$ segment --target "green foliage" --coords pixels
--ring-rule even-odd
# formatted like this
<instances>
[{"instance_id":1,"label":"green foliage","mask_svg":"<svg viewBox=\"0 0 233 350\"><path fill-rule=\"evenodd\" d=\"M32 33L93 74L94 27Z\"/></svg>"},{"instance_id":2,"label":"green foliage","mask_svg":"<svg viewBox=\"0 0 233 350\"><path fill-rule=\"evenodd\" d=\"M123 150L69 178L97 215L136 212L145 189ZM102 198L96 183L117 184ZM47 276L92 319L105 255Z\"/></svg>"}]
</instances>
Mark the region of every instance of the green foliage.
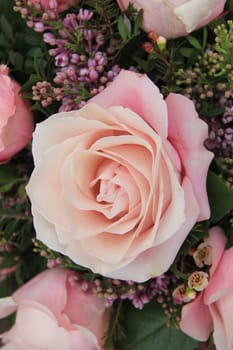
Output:
<instances>
[{"instance_id":1,"label":"green foliage","mask_svg":"<svg viewBox=\"0 0 233 350\"><path fill-rule=\"evenodd\" d=\"M106 24L110 24L115 21L119 14L120 13L119 8L115 1L109 0L101 1L103 0L84 0L86 1L82 1L81 6L85 7L90 6L90 8L94 10L97 14L97 16L96 21L100 20L102 22Z\"/></svg>"},{"instance_id":2,"label":"green foliage","mask_svg":"<svg viewBox=\"0 0 233 350\"><path fill-rule=\"evenodd\" d=\"M208 176L207 187L208 191L208 195L211 211L211 217L210 219L212 223L216 223L217 222L225 216L229 211L233 209L233 190L225 183L223 179L219 178L221 177L217 175L214 172L210 171Z\"/></svg>"},{"instance_id":3,"label":"green foliage","mask_svg":"<svg viewBox=\"0 0 233 350\"><path fill-rule=\"evenodd\" d=\"M232 71L233 63L233 22L230 20L224 23L222 20L211 25L212 29L208 31L206 26L202 31L204 35L189 35L184 39L190 44L189 48L184 42L181 48L177 50L175 59L176 67L174 66L171 88L175 85L180 87L180 92L197 101L196 106L202 115L216 115L221 112L221 105L218 100L225 94L225 99L233 97L233 75Z\"/></svg>"},{"instance_id":4,"label":"green foliage","mask_svg":"<svg viewBox=\"0 0 233 350\"><path fill-rule=\"evenodd\" d=\"M143 310L138 310L127 304L123 311L122 324L125 335L125 340L123 337L122 341L117 344L117 348L124 350L166 350L172 350L176 349L189 350L196 350L198 346L198 343L177 329L168 327L166 326L167 318L164 312L163 306L155 301L153 301L149 304L144 306Z\"/></svg>"}]
</instances>

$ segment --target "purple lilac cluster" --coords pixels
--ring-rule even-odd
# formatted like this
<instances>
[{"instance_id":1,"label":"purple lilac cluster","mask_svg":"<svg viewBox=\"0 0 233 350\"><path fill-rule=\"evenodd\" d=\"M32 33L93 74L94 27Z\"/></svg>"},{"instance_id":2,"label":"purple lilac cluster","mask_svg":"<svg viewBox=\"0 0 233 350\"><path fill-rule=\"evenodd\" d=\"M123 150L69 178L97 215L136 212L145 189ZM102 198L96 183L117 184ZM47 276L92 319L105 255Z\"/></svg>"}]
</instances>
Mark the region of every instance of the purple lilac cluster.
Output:
<instances>
[{"instance_id":1,"label":"purple lilac cluster","mask_svg":"<svg viewBox=\"0 0 233 350\"><path fill-rule=\"evenodd\" d=\"M137 283L133 281L125 281L117 279L101 279L97 278L93 281L83 280L83 276L80 276L80 285L83 291L90 291L99 297L104 297L106 300L106 306L111 307L116 300L123 300L127 299L131 301L134 307L138 309L141 309L155 297L159 303L163 303L167 298L171 289L172 291L171 285L175 286L177 279L175 275L164 274L148 281L143 283Z\"/></svg>"},{"instance_id":2,"label":"purple lilac cluster","mask_svg":"<svg viewBox=\"0 0 233 350\"><path fill-rule=\"evenodd\" d=\"M207 121L209 125L209 137L206 143L207 148L213 151L217 156L227 158L232 158L233 154L233 100L228 100L225 104L225 111L220 119L218 115L218 117L214 117Z\"/></svg>"},{"instance_id":3,"label":"purple lilac cluster","mask_svg":"<svg viewBox=\"0 0 233 350\"><path fill-rule=\"evenodd\" d=\"M43 38L44 42L52 47L49 51L49 54L54 57L55 63L55 76L53 81L56 85L54 88L50 82L38 82L33 88L33 99L41 102L45 108L54 100L61 101L61 106L59 111L68 111L80 108L84 106L86 100L102 91L106 86L110 82L117 76L120 70L119 66L115 65L110 69L108 69L108 63L114 51L114 47L109 47L105 52L101 49L106 43L104 30L94 29L90 27L90 21L93 15L90 10L81 8L77 14L73 13L68 13L60 24L56 23L57 31L50 30L43 33Z\"/></svg>"}]
</instances>

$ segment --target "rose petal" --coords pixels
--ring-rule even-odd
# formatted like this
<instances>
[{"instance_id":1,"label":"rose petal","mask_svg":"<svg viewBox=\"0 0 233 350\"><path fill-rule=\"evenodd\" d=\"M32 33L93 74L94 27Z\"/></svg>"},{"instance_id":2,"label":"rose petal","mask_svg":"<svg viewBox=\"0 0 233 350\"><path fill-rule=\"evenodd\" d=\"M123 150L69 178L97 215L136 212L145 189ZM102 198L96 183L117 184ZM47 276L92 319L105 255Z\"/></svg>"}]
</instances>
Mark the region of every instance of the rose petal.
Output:
<instances>
[{"instance_id":1,"label":"rose petal","mask_svg":"<svg viewBox=\"0 0 233 350\"><path fill-rule=\"evenodd\" d=\"M193 226L199 213L199 209L195 198L193 195L192 187L189 180L186 177L183 182L182 186L184 190L186 207L185 210L185 214L187 219L182 225L178 231L168 240L161 244L151 248L146 251L138 256L133 261L126 265L122 268L115 271L111 273L106 274L107 277L112 277L122 279L131 279L138 282L143 282L153 277L158 276L167 271L172 263L179 249L186 237L188 233ZM164 254L166 254L166 259L164 259Z\"/></svg>"},{"instance_id":2,"label":"rose petal","mask_svg":"<svg viewBox=\"0 0 233 350\"><path fill-rule=\"evenodd\" d=\"M204 25L210 21L217 16L217 14L222 12L224 5L224 1L219 4L219 0L205 0L207 1L199 0L192 0L181 4L183 5L177 6L174 10L174 12L180 20L185 26L187 33L189 33L194 30L198 27ZM212 10L216 8L218 10Z\"/></svg>"},{"instance_id":3,"label":"rose petal","mask_svg":"<svg viewBox=\"0 0 233 350\"><path fill-rule=\"evenodd\" d=\"M55 346L57 350L69 350L68 345L68 334L64 328L59 327L55 319L49 310L44 307L40 304L32 301L25 301L20 304L17 313L16 322L12 329L8 332L4 334L3 340L17 342L20 338L25 344L25 346L31 346L31 348L55 348Z\"/></svg>"},{"instance_id":4,"label":"rose petal","mask_svg":"<svg viewBox=\"0 0 233 350\"><path fill-rule=\"evenodd\" d=\"M213 327L212 319L208 307L204 304L202 294L201 292L198 297L192 302L188 304L183 306L182 311L180 326L181 330L193 338L200 341L206 341L208 338Z\"/></svg>"},{"instance_id":5,"label":"rose petal","mask_svg":"<svg viewBox=\"0 0 233 350\"><path fill-rule=\"evenodd\" d=\"M169 130L169 139L174 147L175 147L182 160L182 163L185 169L185 173L191 181L196 198L200 207L200 214L198 220L208 219L210 215L208 200L206 189L206 182L207 170L213 157L213 154L205 149L203 145L208 136L208 126L199 118L195 110L193 102L187 98L181 95L170 93L167 98L166 101L168 108ZM187 123L187 118L189 119Z\"/></svg>"},{"instance_id":6,"label":"rose petal","mask_svg":"<svg viewBox=\"0 0 233 350\"><path fill-rule=\"evenodd\" d=\"M225 247L226 243L226 238L224 234L222 229L220 227L214 226L216 227L212 227L209 231L209 237L205 239L205 242L212 247L212 264L210 268L210 275L212 276L218 266L224 252Z\"/></svg>"},{"instance_id":7,"label":"rose petal","mask_svg":"<svg viewBox=\"0 0 233 350\"><path fill-rule=\"evenodd\" d=\"M13 298L17 304L21 302L26 299L30 299L48 307L59 321L60 315L64 309L67 301L66 282L69 275L73 275L68 270L54 269L48 274L47 271L41 273L21 287L14 293ZM48 285L56 286L56 294L53 288L48 289Z\"/></svg>"},{"instance_id":8,"label":"rose petal","mask_svg":"<svg viewBox=\"0 0 233 350\"><path fill-rule=\"evenodd\" d=\"M210 304L215 302L226 294L230 293L228 292L233 292L233 279L228 277L233 275L233 268L232 264L233 254L233 248L230 249L225 251L218 266L217 267L213 275L211 280L205 293L205 302L206 304Z\"/></svg>"},{"instance_id":9,"label":"rose petal","mask_svg":"<svg viewBox=\"0 0 233 350\"><path fill-rule=\"evenodd\" d=\"M209 309L213 320L214 328L213 336L215 345L218 350L224 349L231 350L233 344L232 325L232 312L231 314L232 306L232 290L227 292L229 294L221 295L219 300L214 303L209 305Z\"/></svg>"},{"instance_id":10,"label":"rose petal","mask_svg":"<svg viewBox=\"0 0 233 350\"><path fill-rule=\"evenodd\" d=\"M108 89L106 89L91 99L90 102L95 103L104 108L107 108L115 106L121 106L129 108L142 118L163 138L167 138L167 116L166 105L161 94L160 93L158 88L144 75L138 74L128 71L122 70L112 83L108 84ZM115 91L119 92L116 95Z\"/></svg>"}]
</instances>

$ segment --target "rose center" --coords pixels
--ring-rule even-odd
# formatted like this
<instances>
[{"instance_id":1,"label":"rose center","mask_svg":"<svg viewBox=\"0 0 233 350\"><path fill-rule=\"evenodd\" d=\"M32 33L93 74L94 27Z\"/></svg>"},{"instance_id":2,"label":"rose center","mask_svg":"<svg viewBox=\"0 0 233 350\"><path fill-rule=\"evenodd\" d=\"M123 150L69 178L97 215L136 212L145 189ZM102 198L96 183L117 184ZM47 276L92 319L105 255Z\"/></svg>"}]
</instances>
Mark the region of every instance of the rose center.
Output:
<instances>
[{"instance_id":1,"label":"rose center","mask_svg":"<svg viewBox=\"0 0 233 350\"><path fill-rule=\"evenodd\" d=\"M95 179L91 182L90 186L94 188L96 200L98 203L102 204L103 208L103 212L106 217L110 219L115 218L117 219L122 216L128 211L129 207L129 201L126 186L127 188L127 182L132 180L131 176L126 168L120 164L109 160L105 160L100 166L97 172Z\"/></svg>"}]
</instances>

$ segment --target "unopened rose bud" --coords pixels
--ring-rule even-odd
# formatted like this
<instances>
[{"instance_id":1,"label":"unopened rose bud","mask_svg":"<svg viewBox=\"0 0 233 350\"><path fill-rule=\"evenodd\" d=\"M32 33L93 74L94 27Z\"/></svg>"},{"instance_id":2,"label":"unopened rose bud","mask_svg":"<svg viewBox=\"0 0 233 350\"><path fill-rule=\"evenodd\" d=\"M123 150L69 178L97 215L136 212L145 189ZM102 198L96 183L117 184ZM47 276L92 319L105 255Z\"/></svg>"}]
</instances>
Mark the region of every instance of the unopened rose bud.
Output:
<instances>
[{"instance_id":1,"label":"unopened rose bud","mask_svg":"<svg viewBox=\"0 0 233 350\"><path fill-rule=\"evenodd\" d=\"M143 48L145 52L150 53L153 51L153 46L150 42L146 42L143 44Z\"/></svg>"},{"instance_id":2,"label":"unopened rose bud","mask_svg":"<svg viewBox=\"0 0 233 350\"><path fill-rule=\"evenodd\" d=\"M157 42L158 36L155 31L150 31L148 34L148 38L153 42L155 42L153 43Z\"/></svg>"},{"instance_id":3,"label":"unopened rose bud","mask_svg":"<svg viewBox=\"0 0 233 350\"><path fill-rule=\"evenodd\" d=\"M159 36L157 40L156 41L157 44L160 50L163 51L166 47L166 45L167 41L165 37Z\"/></svg>"}]
</instances>

